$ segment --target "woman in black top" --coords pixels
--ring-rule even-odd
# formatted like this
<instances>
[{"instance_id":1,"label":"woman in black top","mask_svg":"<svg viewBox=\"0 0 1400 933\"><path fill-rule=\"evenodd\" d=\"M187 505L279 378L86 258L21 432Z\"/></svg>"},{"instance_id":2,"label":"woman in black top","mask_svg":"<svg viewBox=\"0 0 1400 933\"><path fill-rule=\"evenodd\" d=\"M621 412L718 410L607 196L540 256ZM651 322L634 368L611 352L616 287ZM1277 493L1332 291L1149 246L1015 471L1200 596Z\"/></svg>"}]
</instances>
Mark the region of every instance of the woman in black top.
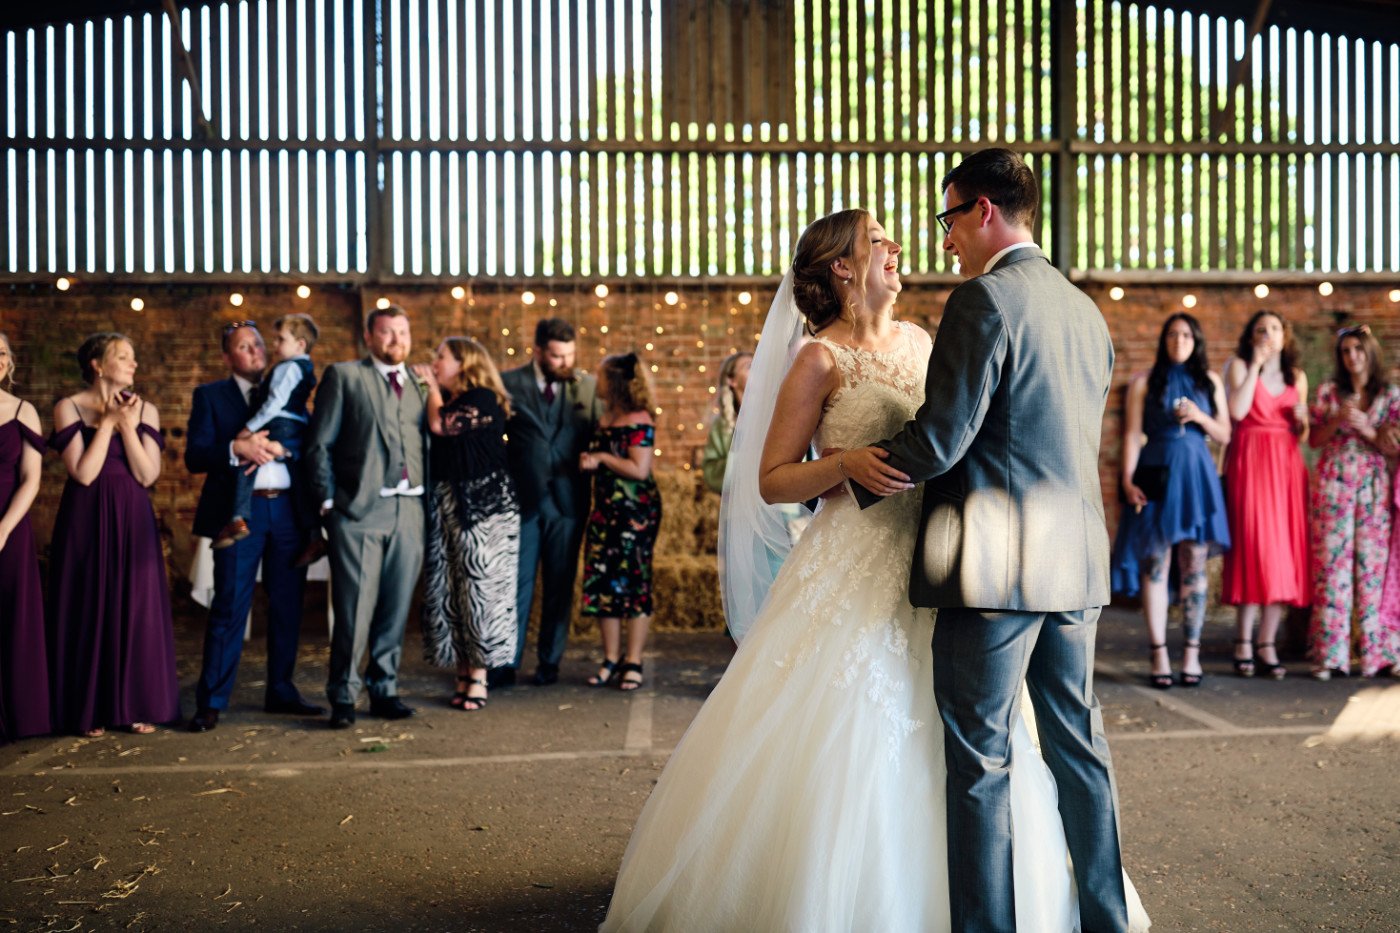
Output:
<instances>
[{"instance_id":1,"label":"woman in black top","mask_svg":"<svg viewBox=\"0 0 1400 933\"><path fill-rule=\"evenodd\" d=\"M516 573L520 528L519 507L513 482L508 472L504 432L511 404L492 359L480 342L456 335L441 341L432 366L416 365L413 371L428 384L427 415L431 433L429 518L422 617L425 656L430 663L457 669L457 685L450 705L470 712L484 708L487 702L486 669L513 664L517 642Z\"/></svg>"}]
</instances>

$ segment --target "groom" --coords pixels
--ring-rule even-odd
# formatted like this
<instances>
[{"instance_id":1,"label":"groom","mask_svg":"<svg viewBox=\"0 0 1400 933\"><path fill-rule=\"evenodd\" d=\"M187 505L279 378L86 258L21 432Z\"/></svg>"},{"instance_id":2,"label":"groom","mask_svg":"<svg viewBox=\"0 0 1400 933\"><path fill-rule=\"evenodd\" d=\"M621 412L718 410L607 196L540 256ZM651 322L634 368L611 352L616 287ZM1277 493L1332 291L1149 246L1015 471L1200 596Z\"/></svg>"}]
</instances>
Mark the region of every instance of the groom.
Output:
<instances>
[{"instance_id":1,"label":"groom","mask_svg":"<svg viewBox=\"0 0 1400 933\"><path fill-rule=\"evenodd\" d=\"M963 932L1015 930L1010 799L1010 735L1024 682L1029 686L1046 762L1058 784L1060 812L1077 882L1081 925L1085 933L1126 930L1128 923L1118 839L1116 787L1100 709L1092 685L1096 624L1109 595L1108 548L1098 469L1101 424L1114 356L1108 331L1097 307L1053 268L1030 235L1039 201L1039 181L1019 156L1006 149L986 149L965 158L942 180L944 248L957 256L966 281L949 296L929 363L924 405L897 436L874 447L848 451L842 460L862 508L913 482L925 482L922 523L909 584L912 603L939 609L933 640L935 694L944 726L952 928Z\"/></svg>"}]
</instances>

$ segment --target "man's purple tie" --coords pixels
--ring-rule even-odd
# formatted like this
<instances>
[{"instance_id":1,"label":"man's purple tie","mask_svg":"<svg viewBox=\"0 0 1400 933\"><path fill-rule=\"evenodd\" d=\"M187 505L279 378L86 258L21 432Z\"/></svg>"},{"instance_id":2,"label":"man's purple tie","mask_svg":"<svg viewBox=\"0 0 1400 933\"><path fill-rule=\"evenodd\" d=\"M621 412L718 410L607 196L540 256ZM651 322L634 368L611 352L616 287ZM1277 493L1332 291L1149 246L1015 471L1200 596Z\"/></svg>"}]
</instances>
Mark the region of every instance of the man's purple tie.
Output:
<instances>
[{"instance_id":1,"label":"man's purple tie","mask_svg":"<svg viewBox=\"0 0 1400 933\"><path fill-rule=\"evenodd\" d=\"M545 388L543 394L543 398L547 404L552 404L555 398L554 381L547 379Z\"/></svg>"}]
</instances>

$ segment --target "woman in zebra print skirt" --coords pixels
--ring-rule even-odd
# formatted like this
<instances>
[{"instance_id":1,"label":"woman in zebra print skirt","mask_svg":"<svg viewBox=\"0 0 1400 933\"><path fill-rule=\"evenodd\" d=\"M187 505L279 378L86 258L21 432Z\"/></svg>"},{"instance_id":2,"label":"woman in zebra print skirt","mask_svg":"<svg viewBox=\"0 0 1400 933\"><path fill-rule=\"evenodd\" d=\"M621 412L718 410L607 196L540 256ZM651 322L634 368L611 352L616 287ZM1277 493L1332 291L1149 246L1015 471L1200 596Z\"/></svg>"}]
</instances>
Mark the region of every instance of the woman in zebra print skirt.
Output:
<instances>
[{"instance_id":1,"label":"woman in zebra print skirt","mask_svg":"<svg viewBox=\"0 0 1400 933\"><path fill-rule=\"evenodd\" d=\"M487 704L487 669L512 664L517 640L516 577L520 527L519 507L513 482L508 472L504 431L511 404L493 361L483 346L469 337L453 336L441 341L433 365L413 367L429 388L427 403L428 426L432 434L430 506L422 615L425 659L441 667L456 667L457 683L450 705L468 711L482 710Z\"/></svg>"}]
</instances>

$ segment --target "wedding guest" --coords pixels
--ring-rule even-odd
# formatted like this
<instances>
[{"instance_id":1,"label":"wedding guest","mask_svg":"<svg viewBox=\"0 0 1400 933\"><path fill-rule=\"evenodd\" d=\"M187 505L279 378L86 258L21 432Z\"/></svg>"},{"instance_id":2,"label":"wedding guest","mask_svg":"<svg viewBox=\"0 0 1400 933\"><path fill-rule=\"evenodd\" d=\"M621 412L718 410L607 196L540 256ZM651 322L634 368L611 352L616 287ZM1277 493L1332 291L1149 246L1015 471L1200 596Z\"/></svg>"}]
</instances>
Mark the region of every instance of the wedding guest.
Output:
<instances>
[{"instance_id":1,"label":"wedding guest","mask_svg":"<svg viewBox=\"0 0 1400 933\"><path fill-rule=\"evenodd\" d=\"M185 464L191 474L206 474L192 525L195 535L214 539L233 507L235 488L250 468L252 489L245 517L248 532L227 548L213 550L214 590L206 626L200 675L196 687L196 710L187 727L200 733L216 728L221 712L228 708L237 677L247 620L259 571L268 600L267 649L264 708L269 714L318 715L325 710L304 700L293 681L302 621L306 569L293 566L302 538L293 498L293 477L282 446L261 430L244 437L243 429L255 407L252 402L267 362L264 342L254 321L237 321L222 327L221 350L229 376L195 388L187 428Z\"/></svg>"},{"instance_id":2,"label":"wedding guest","mask_svg":"<svg viewBox=\"0 0 1400 933\"><path fill-rule=\"evenodd\" d=\"M1112 573L1113 590L1129 597L1141 592L1151 651L1150 685L1163 690L1173 685L1166 635L1172 553L1176 553L1176 588L1183 607L1183 649L1181 685L1195 687L1201 683L1200 649L1207 599L1206 559L1211 552L1230 547L1230 539L1222 490L1206 438L1223 445L1230 441L1231 430L1222 380L1208 368L1205 339L1197 319L1179 312L1169 317L1160 332L1156 360L1150 372L1136 375L1128 386L1122 481L1125 504L1113 550Z\"/></svg>"},{"instance_id":3,"label":"wedding guest","mask_svg":"<svg viewBox=\"0 0 1400 933\"><path fill-rule=\"evenodd\" d=\"M410 323L403 309L392 305L369 314L363 337L370 353L363 360L333 364L326 369L317 396L306 448L306 464L326 527L331 568L331 597L336 619L331 644L327 691L332 707L329 726L347 729L355 723L355 704L362 685L370 695L370 714L391 720L409 717L415 712L399 697L398 678L406 620L423 559L425 524L423 497L427 481L428 442L425 421L425 387L403 365L411 346ZM367 652L364 680L358 671Z\"/></svg>"},{"instance_id":4,"label":"wedding guest","mask_svg":"<svg viewBox=\"0 0 1400 933\"><path fill-rule=\"evenodd\" d=\"M722 492L729 450L737 417L742 401L752 360L752 353L742 351L727 356L721 365L717 387L719 410L713 419L702 456L702 474L706 487L717 494Z\"/></svg>"},{"instance_id":5,"label":"wedding guest","mask_svg":"<svg viewBox=\"0 0 1400 933\"><path fill-rule=\"evenodd\" d=\"M7 336L0 334L0 439L0 743L51 731L47 653L42 594L34 539L29 513L39 488L44 447L38 413L33 404L14 396L15 357Z\"/></svg>"},{"instance_id":6,"label":"wedding guest","mask_svg":"<svg viewBox=\"0 0 1400 933\"><path fill-rule=\"evenodd\" d=\"M1357 621L1362 675L1369 677L1396 666L1400 653L1396 628L1382 624L1381 607L1391 541L1391 469L1379 444L1381 430L1400 423L1400 390L1385 379L1379 344L1366 324L1340 329L1334 348L1334 375L1319 386L1312 408L1311 446L1321 449L1312 496L1313 604L1309 637L1313 678L1327 681L1334 673L1345 676L1350 668L1353 616Z\"/></svg>"},{"instance_id":7,"label":"wedding guest","mask_svg":"<svg viewBox=\"0 0 1400 933\"><path fill-rule=\"evenodd\" d=\"M517 649L511 667L492 669L492 686L513 684L522 661L536 580L543 587L534 684L543 686L556 683L573 613L573 596L581 543L589 502L588 478L579 471L579 455L587 449L601 410L594 378L576 369L576 331L568 321L552 318L537 322L532 362L502 374L503 384L512 401L512 414L507 426L510 470L518 491L521 514L520 550L517 580Z\"/></svg>"},{"instance_id":8,"label":"wedding guest","mask_svg":"<svg viewBox=\"0 0 1400 933\"><path fill-rule=\"evenodd\" d=\"M597 673L587 681L592 687L613 684L625 691L638 689L643 683L642 658L653 608L652 557L661 518L661 500L652 473L655 437L652 394L642 363L636 353L607 356L600 366L597 391L605 406L590 450L580 455L579 469L594 474L593 503L586 531L582 614L599 620L604 659ZM628 619L627 644L622 648L621 620Z\"/></svg>"},{"instance_id":9,"label":"wedding guest","mask_svg":"<svg viewBox=\"0 0 1400 933\"><path fill-rule=\"evenodd\" d=\"M1307 534L1307 474L1298 446L1308 435L1307 377L1298 366L1298 353L1291 328L1277 313L1261 309L1250 318L1224 371L1228 405L1234 428L1226 459L1225 484L1232 546L1224 558L1221 602L1239 607L1234 659L1235 671L1242 677L1254 676L1257 663L1267 675L1279 680L1287 674L1276 653L1276 634L1288 606L1307 605L1310 599ZM1259 624L1259 643L1251 643L1255 623Z\"/></svg>"},{"instance_id":10,"label":"wedding guest","mask_svg":"<svg viewBox=\"0 0 1400 933\"><path fill-rule=\"evenodd\" d=\"M509 474L504 430L512 405L488 351L478 341L461 335L443 339L431 366L416 365L413 372L427 385L427 423L432 436L428 534L422 616L425 657L430 663L457 670L457 683L450 705L469 712L485 708L488 697L487 669L511 665L517 653L516 574L519 555L520 514L514 484Z\"/></svg>"},{"instance_id":11,"label":"wedding guest","mask_svg":"<svg viewBox=\"0 0 1400 933\"><path fill-rule=\"evenodd\" d=\"M49 445L61 454L68 475L52 534L49 599L52 713L57 728L96 737L110 727L123 727L142 735L178 717L179 709L171 611L164 557L154 511L147 490L159 478L163 445L157 408L130 390L138 367L134 347L122 333L98 333L87 338L77 351L78 369L88 388L59 401L54 410L55 432Z\"/></svg>"},{"instance_id":12,"label":"wedding guest","mask_svg":"<svg viewBox=\"0 0 1400 933\"><path fill-rule=\"evenodd\" d=\"M310 354L319 336L319 329L312 318L305 314L289 314L274 322L275 347L278 361L257 388L250 402L256 409L238 436L242 439L264 431L268 439L281 445L285 453L281 458L289 463L300 461L304 439L309 422L308 403L317 381ZM239 471L235 478L235 493L229 520L211 544L215 550L230 546L250 533L247 517L251 510L256 478L246 471ZM303 471L299 467L289 470L293 493L297 491ZM320 543L320 531L317 527L308 538Z\"/></svg>"}]
</instances>

